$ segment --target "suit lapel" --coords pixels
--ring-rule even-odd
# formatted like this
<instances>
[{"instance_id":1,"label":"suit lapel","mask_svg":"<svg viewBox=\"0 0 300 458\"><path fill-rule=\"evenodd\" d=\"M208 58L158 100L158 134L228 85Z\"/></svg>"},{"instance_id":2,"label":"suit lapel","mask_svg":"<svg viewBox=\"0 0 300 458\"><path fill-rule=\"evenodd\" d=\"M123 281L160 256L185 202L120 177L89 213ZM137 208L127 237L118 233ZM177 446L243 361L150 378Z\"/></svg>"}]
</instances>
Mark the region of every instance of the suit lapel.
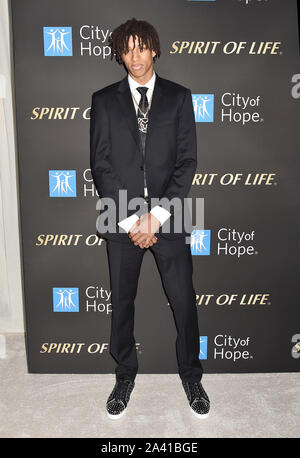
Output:
<instances>
[{"instance_id":1,"label":"suit lapel","mask_svg":"<svg viewBox=\"0 0 300 458\"><path fill-rule=\"evenodd\" d=\"M125 119L136 143L139 149L141 154L142 154L140 139L136 114L134 102L133 102L127 74L120 82L116 92L116 96L119 102ZM149 117L147 130L146 143L145 148L147 151L147 146L151 132L153 128L153 124L159 111L160 98L162 94L162 90L161 79L156 72L156 76L151 105L151 107L148 115Z\"/></svg>"}]
</instances>

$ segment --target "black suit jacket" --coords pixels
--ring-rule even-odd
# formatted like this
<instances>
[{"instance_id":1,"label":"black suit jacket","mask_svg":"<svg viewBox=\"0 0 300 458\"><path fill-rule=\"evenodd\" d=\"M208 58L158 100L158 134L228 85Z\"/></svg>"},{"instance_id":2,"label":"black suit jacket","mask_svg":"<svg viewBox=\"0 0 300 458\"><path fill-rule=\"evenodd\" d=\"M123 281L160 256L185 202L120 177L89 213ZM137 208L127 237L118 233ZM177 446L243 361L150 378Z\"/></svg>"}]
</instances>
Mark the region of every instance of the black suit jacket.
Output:
<instances>
[{"instance_id":1,"label":"black suit jacket","mask_svg":"<svg viewBox=\"0 0 300 458\"><path fill-rule=\"evenodd\" d=\"M119 210L122 204L119 198L119 190L126 190L128 200L138 196L143 201L143 159L135 107L133 102L127 74L123 79L93 93L92 98L90 122L90 164L93 180L100 198L109 197L116 203L116 214L112 213L103 204L99 212L98 223L111 224L107 233L97 227L97 235L109 239L132 243L127 234L117 223L126 217L135 213L139 215L146 212L139 207L126 211L128 212L119 217ZM148 211L158 203L151 203L151 198L169 198L178 197L183 206L183 199L188 196L197 164L197 146L195 120L190 89L169 80L160 77L156 71L156 77L149 116L145 150L145 162L148 193L150 201ZM171 216L159 229L156 234L171 239L191 235L191 218L187 205L185 210L190 227L184 227L184 207L179 210L177 205L166 206L162 203L162 207L170 211ZM174 217L181 218L181 231L174 225ZM167 224L170 230L167 234L162 230Z\"/></svg>"}]
</instances>

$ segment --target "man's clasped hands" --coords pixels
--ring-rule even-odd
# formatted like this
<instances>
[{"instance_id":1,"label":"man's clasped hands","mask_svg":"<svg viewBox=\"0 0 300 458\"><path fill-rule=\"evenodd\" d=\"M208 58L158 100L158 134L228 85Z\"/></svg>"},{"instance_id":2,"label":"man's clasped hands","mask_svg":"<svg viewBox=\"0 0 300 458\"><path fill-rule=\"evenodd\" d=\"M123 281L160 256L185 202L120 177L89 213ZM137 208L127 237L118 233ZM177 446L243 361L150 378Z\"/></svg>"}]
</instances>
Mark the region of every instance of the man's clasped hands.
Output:
<instances>
[{"instance_id":1,"label":"man's clasped hands","mask_svg":"<svg viewBox=\"0 0 300 458\"><path fill-rule=\"evenodd\" d=\"M155 234L161 225L160 221L151 213L146 213L141 215L139 219L131 228L128 233L129 237L134 244L134 245L138 245L141 249L150 247L157 242L157 238Z\"/></svg>"}]
</instances>

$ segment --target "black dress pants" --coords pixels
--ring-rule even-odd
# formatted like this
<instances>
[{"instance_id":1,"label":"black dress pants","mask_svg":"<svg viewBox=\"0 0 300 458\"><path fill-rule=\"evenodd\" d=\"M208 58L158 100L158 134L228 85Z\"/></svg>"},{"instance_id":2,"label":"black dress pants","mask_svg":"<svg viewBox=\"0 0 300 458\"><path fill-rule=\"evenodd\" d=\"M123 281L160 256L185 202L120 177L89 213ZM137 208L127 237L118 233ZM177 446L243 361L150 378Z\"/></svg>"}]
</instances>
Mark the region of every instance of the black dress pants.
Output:
<instances>
[{"instance_id":1,"label":"black dress pants","mask_svg":"<svg viewBox=\"0 0 300 458\"><path fill-rule=\"evenodd\" d=\"M115 371L116 379L129 378L134 381L138 368L138 364L134 333L134 302L136 296L141 265L145 251L150 249L154 256L168 300L174 313L174 318L177 331L176 348L176 353L178 365L178 372L182 381L191 380L198 381L202 379L203 370L199 357L200 348L196 298L192 280L193 268L190 244L185 244L185 237L170 240L163 238L160 234L156 234L158 239L155 244L146 249L142 249L132 243L128 244L107 239L106 243L109 266L112 307L110 345L110 353L117 363Z\"/></svg>"}]
</instances>

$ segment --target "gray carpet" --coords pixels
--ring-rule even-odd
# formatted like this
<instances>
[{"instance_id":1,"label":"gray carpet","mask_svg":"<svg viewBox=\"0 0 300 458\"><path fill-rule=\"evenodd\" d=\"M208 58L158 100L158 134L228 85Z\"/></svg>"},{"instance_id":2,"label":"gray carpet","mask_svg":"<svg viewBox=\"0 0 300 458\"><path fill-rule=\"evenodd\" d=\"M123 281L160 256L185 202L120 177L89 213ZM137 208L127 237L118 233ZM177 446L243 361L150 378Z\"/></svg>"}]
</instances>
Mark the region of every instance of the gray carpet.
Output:
<instances>
[{"instance_id":1,"label":"gray carpet","mask_svg":"<svg viewBox=\"0 0 300 458\"><path fill-rule=\"evenodd\" d=\"M131 397L127 412L120 420L111 420L106 417L105 404L115 382L115 374L99 375L85 375L27 374L23 335L6 335L6 350L0 354L0 437L56 437L139 438L198 438L205 437L212 438L300 437L300 397L299 393L300 373L242 374L204 374L202 381L211 401L211 413L208 419L199 420L190 412L186 397L178 375L137 375L135 389Z\"/></svg>"}]
</instances>

